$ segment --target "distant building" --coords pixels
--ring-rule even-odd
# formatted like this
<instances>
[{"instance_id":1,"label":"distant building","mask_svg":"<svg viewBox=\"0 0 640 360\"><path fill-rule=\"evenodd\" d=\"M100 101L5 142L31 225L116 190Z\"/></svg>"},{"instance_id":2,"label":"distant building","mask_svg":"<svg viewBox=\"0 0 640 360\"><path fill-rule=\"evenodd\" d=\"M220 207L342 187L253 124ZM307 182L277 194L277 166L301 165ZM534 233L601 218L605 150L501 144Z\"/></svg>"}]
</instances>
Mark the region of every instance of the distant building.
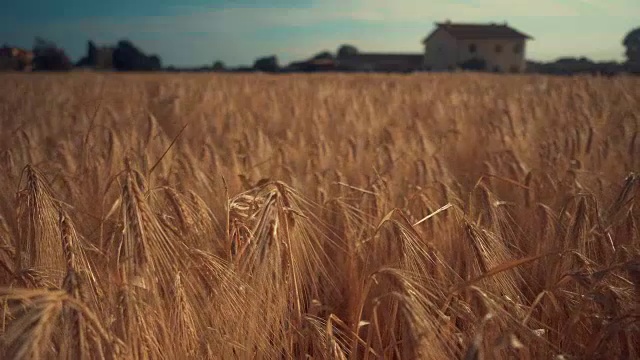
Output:
<instances>
[{"instance_id":1,"label":"distant building","mask_svg":"<svg viewBox=\"0 0 640 360\"><path fill-rule=\"evenodd\" d=\"M505 24L470 24L452 23L448 21L444 23L436 23L436 29L422 41L425 49L424 64L428 70L439 71L453 70L457 68L468 68L478 70L485 70L497 72L524 72L526 68L525 53L527 40L532 40L532 37L514 29Z\"/></svg>"},{"instance_id":2,"label":"distant building","mask_svg":"<svg viewBox=\"0 0 640 360\"><path fill-rule=\"evenodd\" d=\"M113 55L115 48L111 46L101 46L96 49L95 58L95 63L94 65L96 69L113 69Z\"/></svg>"},{"instance_id":3,"label":"distant building","mask_svg":"<svg viewBox=\"0 0 640 360\"><path fill-rule=\"evenodd\" d=\"M325 72L336 71L337 67L336 60L329 58L319 58L317 59L310 59L305 61L293 62L283 69L284 72Z\"/></svg>"},{"instance_id":4,"label":"distant building","mask_svg":"<svg viewBox=\"0 0 640 360\"><path fill-rule=\"evenodd\" d=\"M28 71L31 71L33 62L34 55L32 51L27 50L6 45L0 48L0 70Z\"/></svg>"},{"instance_id":5,"label":"distant building","mask_svg":"<svg viewBox=\"0 0 640 360\"><path fill-rule=\"evenodd\" d=\"M423 66L424 56L421 54L373 53L356 53L358 54L345 55L337 58L337 64L340 70L351 71L391 72L411 72L421 70Z\"/></svg>"},{"instance_id":6,"label":"distant building","mask_svg":"<svg viewBox=\"0 0 640 360\"><path fill-rule=\"evenodd\" d=\"M91 69L129 71L157 71L162 69L160 57L153 55L147 55L138 48L131 42L127 40L121 40L114 46L98 46L92 41L88 41L87 54L76 65L77 67Z\"/></svg>"},{"instance_id":7,"label":"distant building","mask_svg":"<svg viewBox=\"0 0 640 360\"><path fill-rule=\"evenodd\" d=\"M100 69L107 70L113 68L113 54L116 47L110 46L96 46L92 41L88 41L87 54L86 56L80 59L76 65L77 67L89 69Z\"/></svg>"}]
</instances>

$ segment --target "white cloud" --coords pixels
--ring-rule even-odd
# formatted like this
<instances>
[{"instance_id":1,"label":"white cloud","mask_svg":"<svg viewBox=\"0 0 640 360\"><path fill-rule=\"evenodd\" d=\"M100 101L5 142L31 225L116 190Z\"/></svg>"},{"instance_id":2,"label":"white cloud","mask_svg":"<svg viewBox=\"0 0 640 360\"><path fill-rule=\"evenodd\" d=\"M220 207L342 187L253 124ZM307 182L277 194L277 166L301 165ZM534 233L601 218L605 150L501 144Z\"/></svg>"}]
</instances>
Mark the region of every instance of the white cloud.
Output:
<instances>
[{"instance_id":1,"label":"white cloud","mask_svg":"<svg viewBox=\"0 0 640 360\"><path fill-rule=\"evenodd\" d=\"M619 16L626 17L633 16L638 17L640 14L640 3L636 0L613 0L609 1L605 0L574 0L570 2L583 7L586 11L603 16Z\"/></svg>"},{"instance_id":2,"label":"white cloud","mask_svg":"<svg viewBox=\"0 0 640 360\"><path fill-rule=\"evenodd\" d=\"M254 8L246 7L219 9L200 7L176 7L177 16L145 16L121 19L106 17L94 18L68 23L55 23L47 25L54 31L76 31L80 29L91 33L118 34L135 32L154 33L178 33L201 32L213 34L244 34L274 27L298 27L311 26L331 21L356 21L393 24L412 23L420 23L427 27L433 26L433 22L447 20L469 22L502 21L522 17L627 16L640 15L640 1L632 0L570 0L566 1L548 0L476 0L464 3L454 0L433 0L428 2L421 0L321 0L309 8Z\"/></svg>"},{"instance_id":3,"label":"white cloud","mask_svg":"<svg viewBox=\"0 0 640 360\"><path fill-rule=\"evenodd\" d=\"M533 7L531 2L526 0L491 0L467 2L463 3L454 1L440 0L431 1L409 0L398 1L384 0L359 0L353 2L351 17L355 19L377 21L420 21L426 18L443 20L448 18L454 21L476 21L484 19L491 19L518 16L573 16L577 14L576 9L570 6L564 5L552 0L537 0Z\"/></svg>"},{"instance_id":4,"label":"white cloud","mask_svg":"<svg viewBox=\"0 0 640 360\"><path fill-rule=\"evenodd\" d=\"M580 16L587 15L610 16L640 16L640 1L634 0L514 0L475 0L462 2L458 0L434 0L429 2L421 0L356 0L351 2L357 18L361 15L365 18L388 20L418 20L425 17L434 18L450 18L457 21L474 21L480 18L498 18L552 16Z\"/></svg>"}]
</instances>

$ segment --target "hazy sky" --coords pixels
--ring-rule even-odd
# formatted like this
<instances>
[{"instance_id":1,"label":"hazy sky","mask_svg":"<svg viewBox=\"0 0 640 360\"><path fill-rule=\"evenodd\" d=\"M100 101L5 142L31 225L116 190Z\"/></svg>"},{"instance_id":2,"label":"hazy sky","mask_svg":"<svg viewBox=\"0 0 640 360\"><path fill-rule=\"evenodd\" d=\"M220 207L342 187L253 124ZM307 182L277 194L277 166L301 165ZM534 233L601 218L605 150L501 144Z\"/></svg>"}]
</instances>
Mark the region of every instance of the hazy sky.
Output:
<instances>
[{"instance_id":1,"label":"hazy sky","mask_svg":"<svg viewBox=\"0 0 640 360\"><path fill-rule=\"evenodd\" d=\"M433 30L435 22L449 19L454 22L506 22L536 39L528 43L527 58L539 60L549 60L563 56L586 56L596 60L623 59L624 49L621 42L627 32L640 25L640 0L354 0L131 0L111 0L92 3L86 0L55 0L36 4L28 1L5 2L0 17L0 42L31 48L34 37L39 35L58 43L75 61L85 54L87 40L91 39L100 44L108 44L124 38L130 39L144 51L160 55L165 65L192 65L209 64L218 58L229 65L252 64L257 56L276 54L282 63L308 57L323 50L335 51L340 44L349 43L363 51L422 52L421 40Z\"/></svg>"}]
</instances>

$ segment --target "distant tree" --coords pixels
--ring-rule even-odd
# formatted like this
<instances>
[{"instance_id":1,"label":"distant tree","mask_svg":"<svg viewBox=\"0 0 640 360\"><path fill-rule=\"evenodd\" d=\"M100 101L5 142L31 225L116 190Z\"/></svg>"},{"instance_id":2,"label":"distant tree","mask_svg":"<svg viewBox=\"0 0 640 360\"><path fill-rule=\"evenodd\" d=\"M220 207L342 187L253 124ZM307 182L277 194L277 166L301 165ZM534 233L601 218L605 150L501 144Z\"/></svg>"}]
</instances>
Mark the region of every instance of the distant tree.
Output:
<instances>
[{"instance_id":1,"label":"distant tree","mask_svg":"<svg viewBox=\"0 0 640 360\"><path fill-rule=\"evenodd\" d=\"M260 58L255 61L253 67L255 70L267 72L277 72L279 69L278 59L275 55Z\"/></svg>"},{"instance_id":2,"label":"distant tree","mask_svg":"<svg viewBox=\"0 0 640 360\"><path fill-rule=\"evenodd\" d=\"M160 70L162 69L162 65L159 56L155 55L152 55L147 58L146 69L147 70L155 71Z\"/></svg>"},{"instance_id":3,"label":"distant tree","mask_svg":"<svg viewBox=\"0 0 640 360\"><path fill-rule=\"evenodd\" d=\"M359 51L356 47L352 45L345 44L339 47L337 54L338 58L341 58L346 56L350 56L357 55Z\"/></svg>"},{"instance_id":4,"label":"distant tree","mask_svg":"<svg viewBox=\"0 0 640 360\"><path fill-rule=\"evenodd\" d=\"M614 61L602 62L597 62L585 57L574 58L576 57L562 57L550 62L543 62L527 61L527 71L531 73L537 73L557 75L566 75L589 74L596 75L613 76L625 70L625 65Z\"/></svg>"},{"instance_id":5,"label":"distant tree","mask_svg":"<svg viewBox=\"0 0 640 360\"><path fill-rule=\"evenodd\" d=\"M97 47L93 41L89 40L87 46L87 61L89 64L94 65L97 63L98 51Z\"/></svg>"},{"instance_id":6,"label":"distant tree","mask_svg":"<svg viewBox=\"0 0 640 360\"><path fill-rule=\"evenodd\" d=\"M634 62L640 61L640 27L639 27L632 30L627 34L623 40L623 44L626 49L626 56L629 61L636 61Z\"/></svg>"},{"instance_id":7,"label":"distant tree","mask_svg":"<svg viewBox=\"0 0 640 360\"><path fill-rule=\"evenodd\" d=\"M53 42L45 39L41 37L35 37L34 42L33 50L34 52L39 51L41 52L52 48L57 48L56 44Z\"/></svg>"},{"instance_id":8,"label":"distant tree","mask_svg":"<svg viewBox=\"0 0 640 360\"><path fill-rule=\"evenodd\" d=\"M323 51L313 56L312 60L327 59L332 59L335 57L328 51Z\"/></svg>"},{"instance_id":9,"label":"distant tree","mask_svg":"<svg viewBox=\"0 0 640 360\"><path fill-rule=\"evenodd\" d=\"M161 69L161 59L156 55L147 56L129 40L120 40L118 43L112 54L114 68L121 71L153 71Z\"/></svg>"},{"instance_id":10,"label":"distant tree","mask_svg":"<svg viewBox=\"0 0 640 360\"><path fill-rule=\"evenodd\" d=\"M225 71L226 69L226 68L225 64L221 61L215 61L212 68L213 71Z\"/></svg>"},{"instance_id":11,"label":"distant tree","mask_svg":"<svg viewBox=\"0 0 640 360\"><path fill-rule=\"evenodd\" d=\"M626 49L625 55L626 54L628 64L640 65L640 27L639 27L632 30L627 34L623 40L623 44Z\"/></svg>"},{"instance_id":12,"label":"distant tree","mask_svg":"<svg viewBox=\"0 0 640 360\"><path fill-rule=\"evenodd\" d=\"M126 71L141 70L143 63L145 57L143 53L128 40L120 40L113 54L113 64L115 69L122 71Z\"/></svg>"},{"instance_id":13,"label":"distant tree","mask_svg":"<svg viewBox=\"0 0 640 360\"><path fill-rule=\"evenodd\" d=\"M56 44L52 42L36 36L34 43L33 52L33 64L35 70L50 71L66 71L72 69L73 65L71 61L62 48L58 48Z\"/></svg>"},{"instance_id":14,"label":"distant tree","mask_svg":"<svg viewBox=\"0 0 640 360\"><path fill-rule=\"evenodd\" d=\"M90 67L95 67L97 62L98 54L98 49L93 41L89 40L87 43L87 52L86 56L82 57L76 64L76 66L81 67L89 66Z\"/></svg>"}]
</instances>

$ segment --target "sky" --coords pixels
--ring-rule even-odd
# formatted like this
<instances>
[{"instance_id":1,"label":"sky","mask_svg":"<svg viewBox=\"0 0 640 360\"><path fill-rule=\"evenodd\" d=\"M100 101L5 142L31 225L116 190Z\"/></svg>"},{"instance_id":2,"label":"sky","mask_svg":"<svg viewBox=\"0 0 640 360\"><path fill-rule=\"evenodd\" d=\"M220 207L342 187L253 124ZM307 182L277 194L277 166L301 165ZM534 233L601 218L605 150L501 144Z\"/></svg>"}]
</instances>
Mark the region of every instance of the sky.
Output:
<instances>
[{"instance_id":1,"label":"sky","mask_svg":"<svg viewBox=\"0 0 640 360\"><path fill-rule=\"evenodd\" d=\"M511 26L534 37L527 45L527 59L547 61L566 56L585 56L595 60L622 60L624 56L623 38L632 29L640 26L640 0L315 0L115 0L103 1L71 0L46 0L36 5L28 1L6 1L0 14L0 42L31 49L34 37L40 36L63 47L74 61L85 55L88 39L105 46L127 38L145 52L158 54L165 65L188 66L207 65L219 60L230 66L251 65L257 57L276 54L281 64L303 59L325 50L335 52L341 44L352 44L363 52L389 52L422 53L421 41L435 28L435 22L443 21L484 23L493 22L506 22Z\"/></svg>"}]
</instances>

